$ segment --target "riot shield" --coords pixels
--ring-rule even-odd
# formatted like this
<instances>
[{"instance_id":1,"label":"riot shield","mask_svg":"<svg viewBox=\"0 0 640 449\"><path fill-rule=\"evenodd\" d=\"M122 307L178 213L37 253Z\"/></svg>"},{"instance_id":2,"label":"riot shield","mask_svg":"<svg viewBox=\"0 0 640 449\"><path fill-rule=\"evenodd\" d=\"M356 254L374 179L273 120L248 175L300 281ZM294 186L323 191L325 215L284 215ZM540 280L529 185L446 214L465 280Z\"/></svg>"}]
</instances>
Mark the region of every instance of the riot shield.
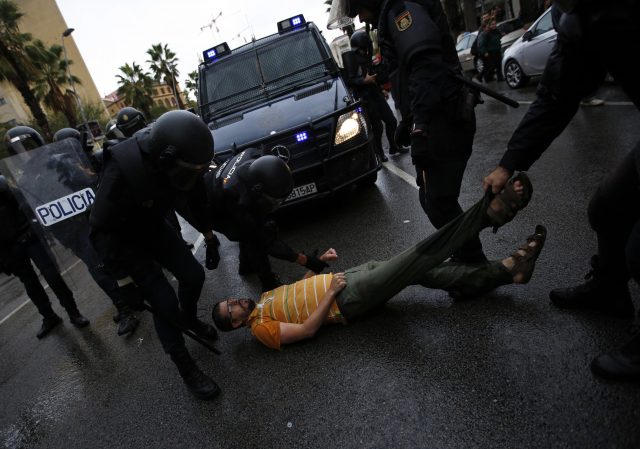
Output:
<instances>
[{"instance_id":1,"label":"riot shield","mask_svg":"<svg viewBox=\"0 0 640 449\"><path fill-rule=\"evenodd\" d=\"M34 229L51 250L61 269L66 269L76 261L74 254L84 261L88 257L95 266L100 265L95 260L95 253L90 247L88 238L89 230L88 215L97 190L97 177L79 142L74 139L66 139L0 160L0 170L7 178L15 197L34 224Z\"/></svg>"}]
</instances>

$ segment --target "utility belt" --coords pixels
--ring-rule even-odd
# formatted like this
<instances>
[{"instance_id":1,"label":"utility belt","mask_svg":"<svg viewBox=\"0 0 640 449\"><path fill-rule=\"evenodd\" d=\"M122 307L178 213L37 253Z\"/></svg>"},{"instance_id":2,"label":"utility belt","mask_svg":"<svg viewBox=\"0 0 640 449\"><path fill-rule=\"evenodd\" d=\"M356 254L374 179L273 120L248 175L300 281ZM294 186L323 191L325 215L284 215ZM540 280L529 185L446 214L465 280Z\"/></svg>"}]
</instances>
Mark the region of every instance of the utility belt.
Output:
<instances>
[{"instance_id":1,"label":"utility belt","mask_svg":"<svg viewBox=\"0 0 640 449\"><path fill-rule=\"evenodd\" d=\"M474 111L476 106L481 102L479 91L467 86L462 86L456 95L454 95L448 99L443 101L442 106L442 111L446 117L455 122L470 122L475 119L475 115Z\"/></svg>"}]
</instances>

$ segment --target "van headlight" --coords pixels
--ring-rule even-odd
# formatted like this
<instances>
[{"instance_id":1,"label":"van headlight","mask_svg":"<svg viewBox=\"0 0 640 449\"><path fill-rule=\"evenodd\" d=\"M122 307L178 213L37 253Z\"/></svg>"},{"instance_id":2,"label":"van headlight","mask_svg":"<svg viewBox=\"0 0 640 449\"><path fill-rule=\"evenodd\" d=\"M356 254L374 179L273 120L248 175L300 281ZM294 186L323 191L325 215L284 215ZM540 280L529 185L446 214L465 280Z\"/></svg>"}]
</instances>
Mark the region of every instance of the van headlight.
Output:
<instances>
[{"instance_id":1,"label":"van headlight","mask_svg":"<svg viewBox=\"0 0 640 449\"><path fill-rule=\"evenodd\" d=\"M339 145L358 136L362 133L366 133L366 124L362 113L355 111L351 111L342 115L338 118L336 132L334 141L334 145Z\"/></svg>"}]
</instances>

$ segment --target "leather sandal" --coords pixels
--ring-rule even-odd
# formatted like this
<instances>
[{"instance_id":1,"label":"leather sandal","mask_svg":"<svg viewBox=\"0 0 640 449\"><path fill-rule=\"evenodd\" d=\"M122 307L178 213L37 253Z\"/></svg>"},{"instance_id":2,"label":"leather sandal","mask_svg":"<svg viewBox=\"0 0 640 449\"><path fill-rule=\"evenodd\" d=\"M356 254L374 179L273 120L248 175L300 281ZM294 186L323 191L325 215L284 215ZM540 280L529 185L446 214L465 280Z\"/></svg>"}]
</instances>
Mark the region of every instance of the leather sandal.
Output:
<instances>
[{"instance_id":1,"label":"leather sandal","mask_svg":"<svg viewBox=\"0 0 640 449\"><path fill-rule=\"evenodd\" d=\"M493 196L499 207L496 211L491 207L488 208L487 213L494 232L495 233L499 227L509 222L515 217L516 213L526 207L532 197L533 189L532 184L529 178L524 172L520 172L509 180L501 192ZM520 181L523 187L522 195L517 194L514 187L515 181Z\"/></svg>"},{"instance_id":2,"label":"leather sandal","mask_svg":"<svg viewBox=\"0 0 640 449\"><path fill-rule=\"evenodd\" d=\"M519 248L518 250L511 255L514 261L514 265L509 271L514 277L518 274L523 274L524 278L518 282L523 284L528 283L532 276L535 266L536 261L543 248L547 235L547 231L545 227L541 225L536 225L535 232L527 238L527 243ZM530 242L536 242L536 246L530 246ZM522 254L518 251L522 251L526 254Z\"/></svg>"}]
</instances>

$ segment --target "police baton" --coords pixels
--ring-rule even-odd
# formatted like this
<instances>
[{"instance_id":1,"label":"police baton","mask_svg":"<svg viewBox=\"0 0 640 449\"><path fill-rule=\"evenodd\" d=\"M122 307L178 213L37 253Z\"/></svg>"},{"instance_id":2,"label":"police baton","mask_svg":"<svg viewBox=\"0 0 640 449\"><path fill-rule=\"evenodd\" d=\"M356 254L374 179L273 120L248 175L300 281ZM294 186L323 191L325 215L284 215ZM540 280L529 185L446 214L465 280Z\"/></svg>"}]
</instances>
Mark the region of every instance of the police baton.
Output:
<instances>
[{"instance_id":1,"label":"police baton","mask_svg":"<svg viewBox=\"0 0 640 449\"><path fill-rule=\"evenodd\" d=\"M472 81L468 79L461 75L457 74L450 73L450 77L451 76L458 81L487 95L505 104L514 108L518 108L520 103L499 93L482 85Z\"/></svg>"},{"instance_id":2,"label":"police baton","mask_svg":"<svg viewBox=\"0 0 640 449\"><path fill-rule=\"evenodd\" d=\"M164 314L159 313L153 309L150 305L143 301L143 308L153 315L157 316L166 322L205 347L215 354L219 355L222 354L218 350L203 339L190 329L189 329L177 321L169 317Z\"/></svg>"}]
</instances>

